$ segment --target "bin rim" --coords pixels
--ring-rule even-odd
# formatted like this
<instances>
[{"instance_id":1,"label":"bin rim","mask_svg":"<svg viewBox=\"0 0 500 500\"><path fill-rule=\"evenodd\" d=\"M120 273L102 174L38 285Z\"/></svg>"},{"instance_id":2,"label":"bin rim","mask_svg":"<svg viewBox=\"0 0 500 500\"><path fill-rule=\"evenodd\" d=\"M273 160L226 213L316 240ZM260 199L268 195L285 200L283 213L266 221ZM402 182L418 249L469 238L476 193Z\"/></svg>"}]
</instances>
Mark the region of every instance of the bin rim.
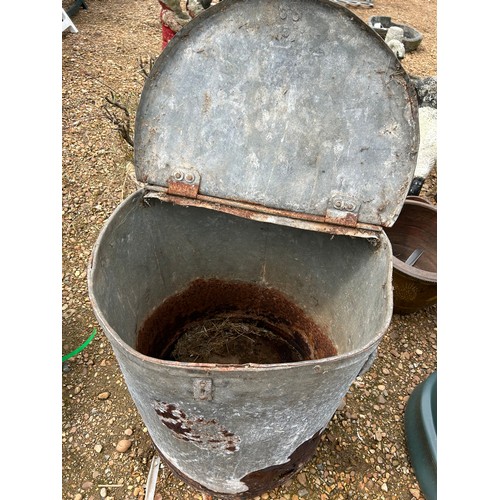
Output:
<instances>
[{"instance_id":1,"label":"bin rim","mask_svg":"<svg viewBox=\"0 0 500 500\"><path fill-rule=\"evenodd\" d=\"M372 352L380 342L389 325L389 322L377 332L376 336L367 344L360 348L341 354L318 359L306 360L296 362L276 363L263 364L257 363L233 364L184 362L158 359L141 353L124 341L109 324L102 315L100 309L96 309L95 303L91 294L91 301L97 318L107 337L111 336L113 341L120 345L120 348L127 352L128 355L138 360L159 366L182 369L196 369L213 372L245 372L250 369L254 371L270 371L294 368L298 366L303 367L311 366L315 368L316 366L320 367L333 361L341 363L341 362L353 361L347 365L355 364L363 354Z\"/></svg>"},{"instance_id":2,"label":"bin rim","mask_svg":"<svg viewBox=\"0 0 500 500\"><path fill-rule=\"evenodd\" d=\"M235 364L198 363L164 360L142 354L134 348L125 342L105 318L98 304L94 293L93 280L95 255L100 246L107 228L118 215L118 209L115 209L109 217L102 228L92 250L88 263L87 272L87 282L90 301L95 315L106 336L117 344L133 358L142 360L160 366L175 368L208 370L212 372L244 372L250 369L257 371L264 371L286 369L298 366L320 366L329 363L334 360L340 362L354 359L352 364L356 362L360 355L371 352L378 345L390 324L393 312L392 265L388 266L387 285L385 289L388 296L388 305L383 324L376 333L370 342L359 348L345 353L318 359L307 360L296 362L261 364L257 363ZM146 189L140 188L128 196L119 206L124 205ZM387 235L382 234L390 248L390 242Z\"/></svg>"}]
</instances>

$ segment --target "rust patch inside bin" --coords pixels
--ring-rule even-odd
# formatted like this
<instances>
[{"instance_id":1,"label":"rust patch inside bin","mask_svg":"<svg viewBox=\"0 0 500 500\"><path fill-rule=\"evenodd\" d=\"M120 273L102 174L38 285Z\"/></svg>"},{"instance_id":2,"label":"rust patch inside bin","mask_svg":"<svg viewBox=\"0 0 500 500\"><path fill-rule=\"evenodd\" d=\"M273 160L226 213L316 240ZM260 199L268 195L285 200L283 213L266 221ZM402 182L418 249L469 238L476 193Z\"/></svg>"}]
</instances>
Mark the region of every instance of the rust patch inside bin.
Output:
<instances>
[{"instance_id":1,"label":"rust patch inside bin","mask_svg":"<svg viewBox=\"0 0 500 500\"><path fill-rule=\"evenodd\" d=\"M135 349L143 354L160 359L201 363L235 364L256 363L262 364L298 362L305 360L325 358L337 354L336 348L323 330L299 307L281 292L273 288L251 283L226 281L215 279L197 279L190 283L185 290L166 299L145 321L139 330Z\"/></svg>"}]
</instances>

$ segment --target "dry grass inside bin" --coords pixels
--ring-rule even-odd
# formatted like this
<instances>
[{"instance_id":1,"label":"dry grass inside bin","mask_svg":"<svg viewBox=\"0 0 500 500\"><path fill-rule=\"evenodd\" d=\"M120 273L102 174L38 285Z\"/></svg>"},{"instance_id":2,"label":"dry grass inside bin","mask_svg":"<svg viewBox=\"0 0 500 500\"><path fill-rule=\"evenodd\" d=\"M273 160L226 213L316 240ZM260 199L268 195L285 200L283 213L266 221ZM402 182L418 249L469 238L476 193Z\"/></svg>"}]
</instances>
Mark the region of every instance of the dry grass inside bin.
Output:
<instances>
[{"instance_id":1,"label":"dry grass inside bin","mask_svg":"<svg viewBox=\"0 0 500 500\"><path fill-rule=\"evenodd\" d=\"M162 357L176 361L203 363L237 364L254 363L266 364L301 361L305 359L304 355L284 337L259 324L257 320L225 316L200 320L186 325L169 353L163 353Z\"/></svg>"}]
</instances>

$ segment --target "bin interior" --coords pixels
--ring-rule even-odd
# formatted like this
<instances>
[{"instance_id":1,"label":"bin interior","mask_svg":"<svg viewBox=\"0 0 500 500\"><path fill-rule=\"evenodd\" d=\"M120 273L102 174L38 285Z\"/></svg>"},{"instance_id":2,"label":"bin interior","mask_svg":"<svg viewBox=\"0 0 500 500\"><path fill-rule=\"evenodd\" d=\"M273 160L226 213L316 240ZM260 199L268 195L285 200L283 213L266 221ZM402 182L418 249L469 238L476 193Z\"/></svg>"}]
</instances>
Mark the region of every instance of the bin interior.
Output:
<instances>
[{"instance_id":1,"label":"bin interior","mask_svg":"<svg viewBox=\"0 0 500 500\"><path fill-rule=\"evenodd\" d=\"M218 300L212 285L228 283L235 287L246 287L247 298L235 305L264 312L268 319L279 309L276 297L284 299L286 307L275 314L285 321L297 317L301 323L297 345L305 348L306 359L332 356L332 344L337 355L345 354L365 347L387 328L392 312L391 267L392 252L389 241L382 232L378 246L363 238L338 236L251 220L199 207L183 207L155 199L144 199L144 190L139 190L122 203L108 221L96 246L89 272L89 286L97 314L123 342L136 349L140 329L162 303L176 297L183 297L183 311L201 312L214 300ZM227 305L238 296L230 286L222 301ZM190 290L200 290L195 301L181 293ZM167 328L165 342L177 334ZM172 329L176 318L170 318L168 323Z\"/></svg>"}]
</instances>

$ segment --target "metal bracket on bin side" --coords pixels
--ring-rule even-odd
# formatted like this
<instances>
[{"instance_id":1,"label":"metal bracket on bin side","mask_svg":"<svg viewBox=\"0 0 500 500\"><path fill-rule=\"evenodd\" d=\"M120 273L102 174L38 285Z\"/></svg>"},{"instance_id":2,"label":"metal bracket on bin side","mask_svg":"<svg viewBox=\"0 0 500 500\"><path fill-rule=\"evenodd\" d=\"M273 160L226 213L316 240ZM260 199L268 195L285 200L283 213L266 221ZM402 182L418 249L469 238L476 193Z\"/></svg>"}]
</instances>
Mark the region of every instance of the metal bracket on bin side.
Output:
<instances>
[{"instance_id":1,"label":"metal bracket on bin side","mask_svg":"<svg viewBox=\"0 0 500 500\"><path fill-rule=\"evenodd\" d=\"M193 383L193 393L194 399L199 400L213 400L213 384L212 379L195 379Z\"/></svg>"}]
</instances>

